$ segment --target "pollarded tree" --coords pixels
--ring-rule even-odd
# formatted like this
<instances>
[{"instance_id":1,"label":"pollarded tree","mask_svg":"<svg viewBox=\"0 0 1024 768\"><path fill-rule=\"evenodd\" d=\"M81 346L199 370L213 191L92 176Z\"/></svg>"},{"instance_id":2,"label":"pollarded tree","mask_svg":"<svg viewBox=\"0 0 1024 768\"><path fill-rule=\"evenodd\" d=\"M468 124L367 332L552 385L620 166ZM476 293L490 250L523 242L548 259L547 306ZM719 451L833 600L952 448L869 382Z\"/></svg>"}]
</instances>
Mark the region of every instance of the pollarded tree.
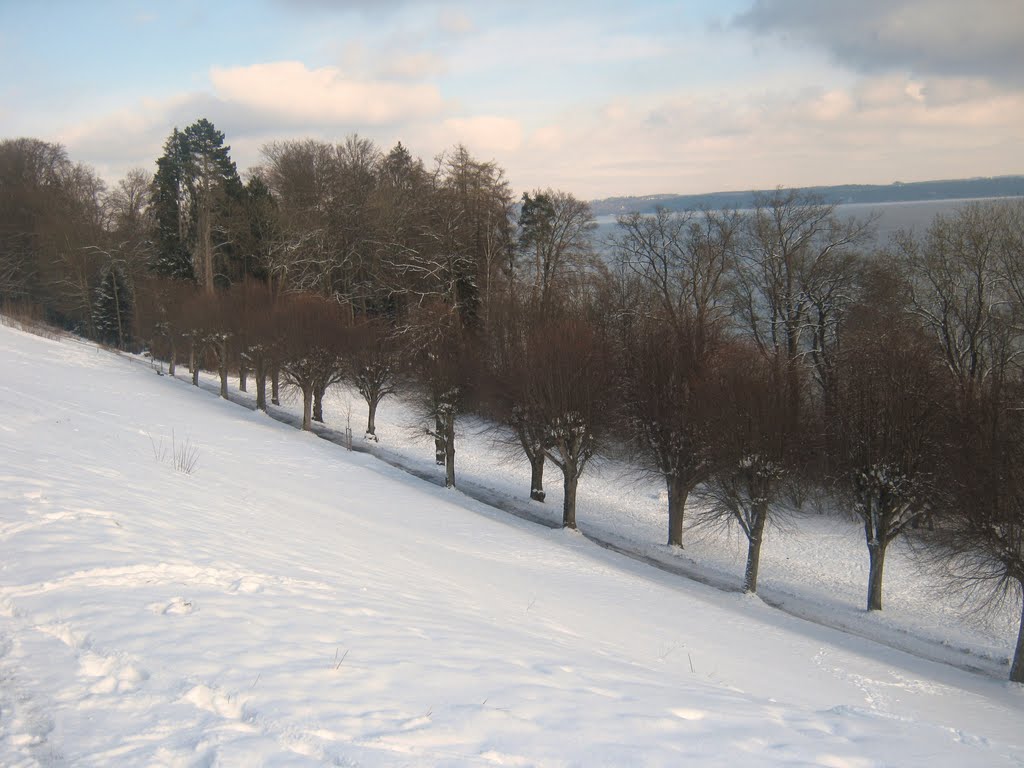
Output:
<instances>
[{"instance_id":1,"label":"pollarded tree","mask_svg":"<svg viewBox=\"0 0 1024 768\"><path fill-rule=\"evenodd\" d=\"M371 319L362 322L352 329L352 337L348 359L348 376L366 402L368 409L366 436L376 441L376 413L381 400L395 393L397 384L398 350L390 330L383 320Z\"/></svg>"},{"instance_id":2,"label":"pollarded tree","mask_svg":"<svg viewBox=\"0 0 1024 768\"><path fill-rule=\"evenodd\" d=\"M563 527L576 529L576 497L579 480L607 436L611 422L612 388L609 380L610 362L606 343L584 319L571 317L540 323L528 336L526 358L531 375L525 386L522 415L533 421L546 457L561 470L563 477Z\"/></svg>"},{"instance_id":3,"label":"pollarded tree","mask_svg":"<svg viewBox=\"0 0 1024 768\"><path fill-rule=\"evenodd\" d=\"M1024 414L1019 406L1024 393L1024 384L1018 371L1005 370L987 378L964 416L952 422L954 429L951 437L957 447L953 455L955 459L942 487L949 490L937 519L935 532L926 534L926 558L971 598L985 605L1007 600L1018 605L1022 611L1017 640L1010 667L1009 680L1024 684Z\"/></svg>"},{"instance_id":4,"label":"pollarded tree","mask_svg":"<svg viewBox=\"0 0 1024 768\"><path fill-rule=\"evenodd\" d=\"M445 487L455 487L455 455L458 418L464 410L469 397L475 366L471 337L464 329L456 310L438 301L419 308L412 316L410 325L403 329L405 354L411 364L415 385L418 389L420 412L427 422L423 431L434 439L436 464L445 467Z\"/></svg>"},{"instance_id":5,"label":"pollarded tree","mask_svg":"<svg viewBox=\"0 0 1024 768\"><path fill-rule=\"evenodd\" d=\"M633 321L622 325L622 372L629 433L647 461L665 480L668 489L669 545L681 546L684 509L688 495L712 470L715 456L714 419L719 398L711 390L709 375L716 347L722 337L728 306L726 287L734 260L740 218L731 212L672 213L660 208L653 217L635 214L619 217L615 242L618 266L622 274L636 284L631 296L642 295L639 306L620 306L620 313L632 312Z\"/></svg>"},{"instance_id":6,"label":"pollarded tree","mask_svg":"<svg viewBox=\"0 0 1024 768\"><path fill-rule=\"evenodd\" d=\"M697 520L701 523L722 523L739 526L748 542L743 588L745 592L755 593L757 589L761 550L767 526L785 509L780 501L784 485L794 472L792 445L795 435L792 418L787 412L788 399L785 388L780 382L782 368L766 360L751 348L741 344L732 344L720 355L717 385L723 414L728 414L720 423L722 439L718 464L704 488L706 499L710 503Z\"/></svg>"},{"instance_id":7,"label":"pollarded tree","mask_svg":"<svg viewBox=\"0 0 1024 768\"><path fill-rule=\"evenodd\" d=\"M281 369L286 381L301 392L303 400L302 430L312 430L314 396L320 382L336 380L342 369L345 331L348 325L346 315L337 304L312 295L293 295L282 299L278 309L279 326L283 341Z\"/></svg>"},{"instance_id":8,"label":"pollarded tree","mask_svg":"<svg viewBox=\"0 0 1024 768\"><path fill-rule=\"evenodd\" d=\"M681 547L686 500L693 490L712 475L722 457L721 432L725 427L716 356L721 345L719 339L705 337L698 343L691 339L689 326L676 329L658 313L638 324L634 337L625 344L621 361L625 428L640 452L643 463L663 478L668 494L668 545Z\"/></svg>"},{"instance_id":9,"label":"pollarded tree","mask_svg":"<svg viewBox=\"0 0 1024 768\"><path fill-rule=\"evenodd\" d=\"M179 355L187 342L185 334L188 323L186 308L194 302L195 288L193 283L152 275L143 275L135 285L135 316L139 339L149 345L155 356L168 361L168 375L175 376Z\"/></svg>"},{"instance_id":10,"label":"pollarded tree","mask_svg":"<svg viewBox=\"0 0 1024 768\"><path fill-rule=\"evenodd\" d=\"M497 430L499 445L504 445L513 456L522 451L531 466L530 499L543 503L547 495L544 489L545 449L545 429L543 420L529 397L529 388L535 372L530 368L529 352L531 328L544 321L541 315L533 312L513 295L492 309L492 321L489 336L488 363L485 369L484 401L489 416L511 430L511 438L505 431Z\"/></svg>"},{"instance_id":11,"label":"pollarded tree","mask_svg":"<svg viewBox=\"0 0 1024 768\"><path fill-rule=\"evenodd\" d=\"M869 558L868 610L881 610L884 563L888 546L926 515L938 500L950 403L956 402L933 346L900 301L899 281L889 269L877 269L867 282L867 290L858 304L850 309L841 329L843 341L837 364L836 398L831 428L832 464L839 486L845 489L854 511L863 523Z\"/></svg>"}]
</instances>

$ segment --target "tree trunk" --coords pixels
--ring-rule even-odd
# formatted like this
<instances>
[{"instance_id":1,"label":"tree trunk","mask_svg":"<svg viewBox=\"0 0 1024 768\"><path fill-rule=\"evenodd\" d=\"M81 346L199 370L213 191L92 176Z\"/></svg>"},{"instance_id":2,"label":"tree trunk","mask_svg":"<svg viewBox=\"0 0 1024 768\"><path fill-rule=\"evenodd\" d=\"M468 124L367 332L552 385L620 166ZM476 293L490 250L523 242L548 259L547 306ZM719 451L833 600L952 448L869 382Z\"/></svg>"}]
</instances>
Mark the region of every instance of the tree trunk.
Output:
<instances>
[{"instance_id":1,"label":"tree trunk","mask_svg":"<svg viewBox=\"0 0 1024 768\"><path fill-rule=\"evenodd\" d=\"M368 408L368 412L366 434L374 439L374 441L377 441L375 430L375 420L376 412L379 402L377 398L372 397L367 400Z\"/></svg>"},{"instance_id":2,"label":"tree trunk","mask_svg":"<svg viewBox=\"0 0 1024 768\"><path fill-rule=\"evenodd\" d=\"M312 420L322 423L324 422L323 413L323 399L325 392L325 387L315 386L313 394Z\"/></svg>"},{"instance_id":3,"label":"tree trunk","mask_svg":"<svg viewBox=\"0 0 1024 768\"><path fill-rule=\"evenodd\" d=\"M435 440L435 461L437 465L442 466L446 465L445 455L444 422L441 415L435 415L435 428L434 432Z\"/></svg>"},{"instance_id":4,"label":"tree trunk","mask_svg":"<svg viewBox=\"0 0 1024 768\"><path fill-rule=\"evenodd\" d=\"M192 338L189 347L189 358L188 369L190 373L194 374L196 370L197 366L195 342Z\"/></svg>"},{"instance_id":5,"label":"tree trunk","mask_svg":"<svg viewBox=\"0 0 1024 768\"><path fill-rule=\"evenodd\" d=\"M228 399L228 370L227 349L226 340L222 339L219 343L218 356L218 365L220 380L220 397L224 399Z\"/></svg>"},{"instance_id":6,"label":"tree trunk","mask_svg":"<svg viewBox=\"0 0 1024 768\"><path fill-rule=\"evenodd\" d=\"M266 387L266 374L263 364L257 361L254 371L254 375L256 383L256 404L257 410L267 412Z\"/></svg>"},{"instance_id":7,"label":"tree trunk","mask_svg":"<svg viewBox=\"0 0 1024 768\"><path fill-rule=\"evenodd\" d=\"M577 529L576 520L576 497L578 481L578 476L575 470L575 466L567 462L563 471L564 483L563 516L563 520L562 524L564 528Z\"/></svg>"},{"instance_id":8,"label":"tree trunk","mask_svg":"<svg viewBox=\"0 0 1024 768\"><path fill-rule=\"evenodd\" d=\"M755 520L748 538L748 550L743 589L745 593L756 593L759 568L760 553L767 516L767 508L760 504L755 511Z\"/></svg>"},{"instance_id":9,"label":"tree trunk","mask_svg":"<svg viewBox=\"0 0 1024 768\"><path fill-rule=\"evenodd\" d=\"M445 478L445 488L455 488L455 419L454 414L447 417L445 427L445 465L446 469Z\"/></svg>"},{"instance_id":10,"label":"tree trunk","mask_svg":"<svg viewBox=\"0 0 1024 768\"><path fill-rule=\"evenodd\" d=\"M212 223L210 207L210 203L207 192L201 202L199 212L199 248L200 268L199 273L204 293L208 296L214 295L213 253L212 232Z\"/></svg>"},{"instance_id":11,"label":"tree trunk","mask_svg":"<svg viewBox=\"0 0 1024 768\"><path fill-rule=\"evenodd\" d=\"M302 389L303 399L303 410L302 429L308 431L312 431L312 414L313 388L307 386Z\"/></svg>"},{"instance_id":12,"label":"tree trunk","mask_svg":"<svg viewBox=\"0 0 1024 768\"><path fill-rule=\"evenodd\" d=\"M111 269L111 279L114 302L115 314L117 323L118 345L118 349L124 349L123 326L122 322L121 311L117 287L117 277Z\"/></svg>"},{"instance_id":13,"label":"tree trunk","mask_svg":"<svg viewBox=\"0 0 1024 768\"><path fill-rule=\"evenodd\" d=\"M168 375L174 378L176 369L176 349L172 338L170 342L170 350L168 366Z\"/></svg>"},{"instance_id":14,"label":"tree trunk","mask_svg":"<svg viewBox=\"0 0 1024 768\"><path fill-rule=\"evenodd\" d=\"M545 463L545 455L542 450L535 455L530 457L531 471L531 483L530 498L535 501L544 502L546 495L543 486L543 478Z\"/></svg>"},{"instance_id":15,"label":"tree trunk","mask_svg":"<svg viewBox=\"0 0 1024 768\"><path fill-rule=\"evenodd\" d=\"M247 381L248 371L243 360L239 365L239 392L247 392Z\"/></svg>"},{"instance_id":16,"label":"tree trunk","mask_svg":"<svg viewBox=\"0 0 1024 768\"><path fill-rule=\"evenodd\" d=\"M276 406L280 406L280 371L279 367L275 365L272 370L271 375L271 403Z\"/></svg>"},{"instance_id":17,"label":"tree trunk","mask_svg":"<svg viewBox=\"0 0 1024 768\"><path fill-rule=\"evenodd\" d=\"M682 480L674 476L666 476L668 503L669 529L668 536L668 545L682 548L682 538L685 506L688 495L688 491Z\"/></svg>"},{"instance_id":18,"label":"tree trunk","mask_svg":"<svg viewBox=\"0 0 1024 768\"><path fill-rule=\"evenodd\" d=\"M1010 681L1018 683L1024 683L1024 605L1022 605L1022 613L1015 652L1010 671Z\"/></svg>"},{"instance_id":19,"label":"tree trunk","mask_svg":"<svg viewBox=\"0 0 1024 768\"><path fill-rule=\"evenodd\" d=\"M885 545L881 543L872 543L868 542L869 558L869 576L867 610L882 610L882 587L885 550Z\"/></svg>"}]
</instances>

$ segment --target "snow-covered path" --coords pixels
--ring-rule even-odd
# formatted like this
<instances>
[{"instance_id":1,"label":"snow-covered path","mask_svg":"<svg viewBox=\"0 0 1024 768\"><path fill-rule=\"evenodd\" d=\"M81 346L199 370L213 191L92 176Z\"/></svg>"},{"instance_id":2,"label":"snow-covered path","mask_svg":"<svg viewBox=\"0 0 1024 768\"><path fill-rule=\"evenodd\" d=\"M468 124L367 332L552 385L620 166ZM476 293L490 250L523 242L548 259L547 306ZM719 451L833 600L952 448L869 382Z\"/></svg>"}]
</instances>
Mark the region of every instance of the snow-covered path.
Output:
<instances>
[{"instance_id":1,"label":"snow-covered path","mask_svg":"<svg viewBox=\"0 0 1024 768\"><path fill-rule=\"evenodd\" d=\"M608 552L578 535L542 528L414 478L367 455L352 453L88 346L49 341L0 327L0 668L0 765L925 765L1024 765L1024 692L1019 686L923 660L854 636L788 617L754 599L705 587ZM187 441L199 451L192 474L175 470L172 454Z\"/></svg>"}]
</instances>

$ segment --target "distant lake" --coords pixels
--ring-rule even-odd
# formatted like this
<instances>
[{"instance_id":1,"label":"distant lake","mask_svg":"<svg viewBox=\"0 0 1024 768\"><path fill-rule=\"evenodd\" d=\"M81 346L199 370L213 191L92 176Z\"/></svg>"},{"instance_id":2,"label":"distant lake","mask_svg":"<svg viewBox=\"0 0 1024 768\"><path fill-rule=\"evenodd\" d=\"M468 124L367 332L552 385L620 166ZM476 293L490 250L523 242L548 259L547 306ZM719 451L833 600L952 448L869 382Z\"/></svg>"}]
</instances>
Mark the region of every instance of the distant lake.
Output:
<instances>
[{"instance_id":1,"label":"distant lake","mask_svg":"<svg viewBox=\"0 0 1024 768\"><path fill-rule=\"evenodd\" d=\"M979 202L1014 201L1022 198L995 198L916 201L866 204L862 203L838 205L836 209L838 214L845 217L863 219L875 213L880 216L876 224L877 232L877 243L881 246L887 244L891 236L901 229L922 233L932 222L937 214L948 214L967 204ZM598 225L593 235L595 243L602 244L617 230L615 215L595 217Z\"/></svg>"}]
</instances>

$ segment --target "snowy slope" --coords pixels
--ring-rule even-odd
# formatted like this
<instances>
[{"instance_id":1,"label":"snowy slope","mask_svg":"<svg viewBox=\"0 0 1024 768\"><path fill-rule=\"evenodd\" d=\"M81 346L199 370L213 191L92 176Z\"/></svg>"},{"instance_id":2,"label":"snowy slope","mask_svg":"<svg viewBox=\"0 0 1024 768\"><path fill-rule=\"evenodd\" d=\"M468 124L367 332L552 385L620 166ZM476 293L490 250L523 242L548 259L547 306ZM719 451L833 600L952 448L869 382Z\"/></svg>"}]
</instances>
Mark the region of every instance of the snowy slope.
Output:
<instances>
[{"instance_id":1,"label":"snowy slope","mask_svg":"<svg viewBox=\"0 0 1024 768\"><path fill-rule=\"evenodd\" d=\"M574 534L543 529L421 481L363 454L352 453L83 344L45 340L0 327L0 707L0 765L447 765L827 765L1024 765L1024 689L787 616L752 599L706 587L615 555ZM172 444L199 450L191 475L174 468Z\"/></svg>"},{"instance_id":2,"label":"snowy slope","mask_svg":"<svg viewBox=\"0 0 1024 768\"><path fill-rule=\"evenodd\" d=\"M862 635L920 656L1006 678L1020 621L1020 605L1012 600L981 613L937 575L925 571L899 540L890 547L886 563L883 612L865 612L868 561L862 523L835 510L820 513L810 500L803 514L782 519L779 527L770 526L763 547L758 594L767 602L797 616ZM577 519L581 529L589 537L723 589L737 591L741 587L747 542L739 530L688 529L684 535L685 551L666 546L667 501L662 480L636 476L635 468L620 462L607 461L586 471L578 491ZM556 524L561 521L561 477L556 467L548 467L545 486L548 496L545 505L527 501L531 471L520 450L504 451L491 424L463 417L456 447L458 486L475 497L490 500L516 513ZM379 443L355 440L358 447L442 483L444 470L434 465L432 440L424 437L414 410L397 397L384 401L377 418ZM326 398L325 420L337 432L351 422L358 436L366 410L358 394L337 386ZM301 413L300 403L287 403L276 414ZM254 398L232 390L231 397L254 406Z\"/></svg>"}]
</instances>

